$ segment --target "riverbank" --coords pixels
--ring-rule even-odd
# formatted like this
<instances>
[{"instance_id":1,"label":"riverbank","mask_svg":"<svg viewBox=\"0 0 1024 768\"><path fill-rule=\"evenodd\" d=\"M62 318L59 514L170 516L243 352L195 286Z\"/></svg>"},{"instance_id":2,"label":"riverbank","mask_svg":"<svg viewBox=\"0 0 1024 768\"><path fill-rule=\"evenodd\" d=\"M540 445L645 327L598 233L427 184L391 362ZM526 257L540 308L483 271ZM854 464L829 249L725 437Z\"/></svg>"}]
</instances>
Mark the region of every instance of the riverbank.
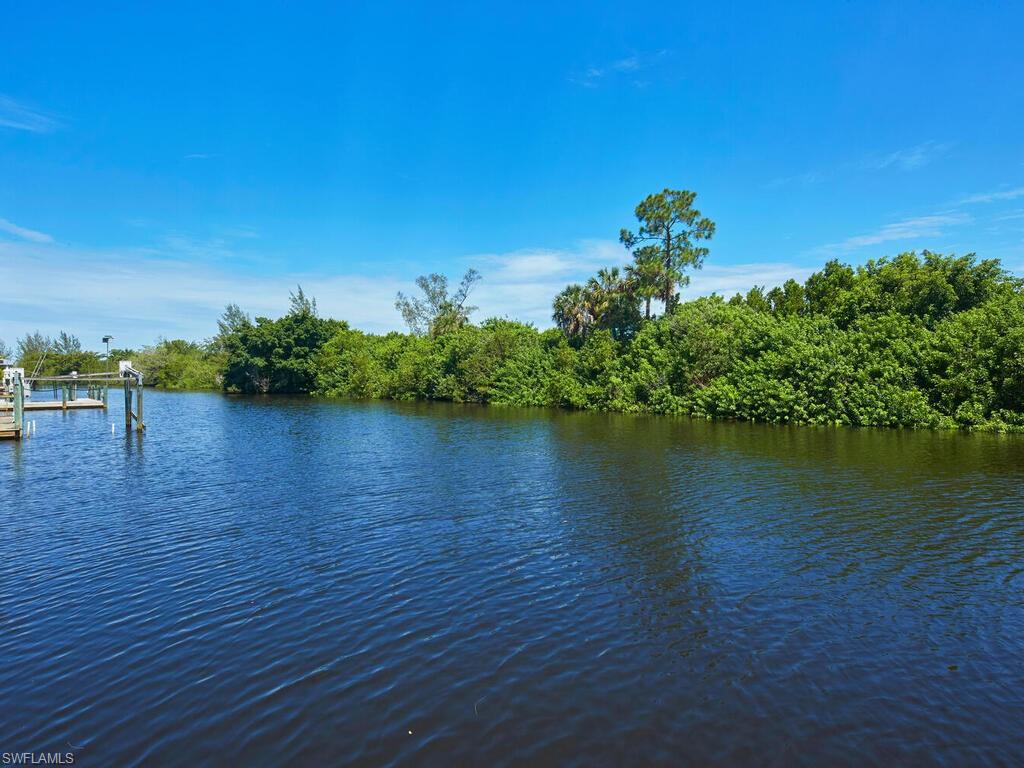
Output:
<instances>
[{"instance_id":1,"label":"riverbank","mask_svg":"<svg viewBox=\"0 0 1024 768\"><path fill-rule=\"evenodd\" d=\"M445 403L455 405L478 405L499 410L526 408L536 408L554 411L589 412L659 416L679 416L711 422L760 424L781 426L788 425L799 427L837 427L881 429L902 429L949 432L1005 434L1024 434L1024 427L1015 424L995 423L976 425L959 425L952 423L929 426L851 424L840 421L828 422L800 422L789 420L771 422L762 420L724 417L681 411L658 411L647 409L578 408L561 405L527 405L492 401L488 402L429 398L358 397L346 394L329 394L313 392L306 395L314 400L360 403ZM171 393L223 393L219 388L170 388L146 385L154 390ZM302 393L237 393L228 393L240 398L257 397L279 398L286 400Z\"/></svg>"}]
</instances>

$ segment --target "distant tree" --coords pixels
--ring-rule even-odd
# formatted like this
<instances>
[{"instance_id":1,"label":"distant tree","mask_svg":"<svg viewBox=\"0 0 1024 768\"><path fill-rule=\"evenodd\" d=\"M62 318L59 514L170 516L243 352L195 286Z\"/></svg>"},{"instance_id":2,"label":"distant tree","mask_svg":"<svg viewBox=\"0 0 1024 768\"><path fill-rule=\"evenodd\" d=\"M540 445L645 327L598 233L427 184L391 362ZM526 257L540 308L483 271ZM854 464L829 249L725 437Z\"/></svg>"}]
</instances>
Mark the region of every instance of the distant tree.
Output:
<instances>
[{"instance_id":1,"label":"distant tree","mask_svg":"<svg viewBox=\"0 0 1024 768\"><path fill-rule=\"evenodd\" d=\"M937 324L929 356L929 383L933 402L962 425L981 425L992 419L1017 424L1024 432L1024 292L1018 291L1014 294L995 297L971 309L951 315Z\"/></svg>"},{"instance_id":2,"label":"distant tree","mask_svg":"<svg viewBox=\"0 0 1024 768\"><path fill-rule=\"evenodd\" d=\"M849 327L859 316L883 314L891 312L919 319L930 328L950 315L973 309L996 297L1005 297L1020 289L1021 281L1008 273L997 260L977 260L974 254L957 257L924 251L920 257L913 251L871 260L856 269L836 261L829 261L822 271L812 274L806 282L807 312L829 316L842 328Z\"/></svg>"},{"instance_id":3,"label":"distant tree","mask_svg":"<svg viewBox=\"0 0 1024 768\"><path fill-rule=\"evenodd\" d=\"M77 337L62 330L53 343L53 351L59 355L69 355L81 352L82 348L81 342Z\"/></svg>"},{"instance_id":4,"label":"distant tree","mask_svg":"<svg viewBox=\"0 0 1024 768\"><path fill-rule=\"evenodd\" d=\"M569 340L583 340L593 324L594 318L591 297L586 289L581 284L570 284L554 298L552 320Z\"/></svg>"},{"instance_id":5,"label":"distant tree","mask_svg":"<svg viewBox=\"0 0 1024 768\"><path fill-rule=\"evenodd\" d=\"M635 214L640 226L635 233L623 228L620 233L620 240L631 252L640 245L646 243L652 248L644 258L658 258L662 267L658 297L664 302L666 314L670 313L678 300L676 289L689 283L689 277L683 273L688 268L699 269L709 251L707 247L698 246L699 242L714 237L715 223L692 207L697 194L691 191L666 189L659 193L650 195L636 207Z\"/></svg>"},{"instance_id":6,"label":"distant tree","mask_svg":"<svg viewBox=\"0 0 1024 768\"><path fill-rule=\"evenodd\" d=\"M806 304L804 287L794 279L789 279L780 287L773 288L766 296L774 314L782 316L790 316L804 314Z\"/></svg>"},{"instance_id":7,"label":"distant tree","mask_svg":"<svg viewBox=\"0 0 1024 768\"><path fill-rule=\"evenodd\" d=\"M658 248L654 246L645 246L637 249L633 252L634 262L626 267L627 274L633 285L634 293L645 303L644 314L645 319L651 319L651 301L658 296L665 279L663 266Z\"/></svg>"},{"instance_id":8,"label":"distant tree","mask_svg":"<svg viewBox=\"0 0 1024 768\"><path fill-rule=\"evenodd\" d=\"M243 327L251 324L251 320L248 314L242 311L238 305L233 303L227 305L221 317L218 321L218 337L226 337L239 330Z\"/></svg>"},{"instance_id":9,"label":"distant tree","mask_svg":"<svg viewBox=\"0 0 1024 768\"><path fill-rule=\"evenodd\" d=\"M565 288L554 300L552 319L570 341L583 343L593 329L604 329L609 331L614 339L623 340L633 337L641 322L641 318L633 281L629 276L624 276L618 267L602 269L584 285L573 284Z\"/></svg>"},{"instance_id":10,"label":"distant tree","mask_svg":"<svg viewBox=\"0 0 1024 768\"><path fill-rule=\"evenodd\" d=\"M0 339L0 359L10 359L13 355L11 348L6 345L2 339Z\"/></svg>"},{"instance_id":11,"label":"distant tree","mask_svg":"<svg viewBox=\"0 0 1024 768\"><path fill-rule=\"evenodd\" d=\"M222 385L221 369L224 363L224 357L216 353L211 346L183 340L160 340L155 344L136 353L133 362L136 368L144 371L147 384L164 389L215 389Z\"/></svg>"},{"instance_id":12,"label":"distant tree","mask_svg":"<svg viewBox=\"0 0 1024 768\"><path fill-rule=\"evenodd\" d=\"M596 276L589 280L586 288L592 313L597 327L609 330L617 341L632 337L640 323L638 300L634 291L632 281L623 277L618 267L600 269Z\"/></svg>"},{"instance_id":13,"label":"distant tree","mask_svg":"<svg viewBox=\"0 0 1024 768\"><path fill-rule=\"evenodd\" d=\"M221 318L234 329L226 338L222 383L224 389L243 392L308 392L314 390L317 374L316 359L323 344L341 329L348 327L344 322L320 318L317 313L315 300L306 296L301 289L291 295L291 309L286 315L276 320L258 316L252 324L233 311L225 312L239 322L233 323L230 317ZM162 342L168 353L186 357L195 351L179 346L174 342Z\"/></svg>"},{"instance_id":14,"label":"distant tree","mask_svg":"<svg viewBox=\"0 0 1024 768\"><path fill-rule=\"evenodd\" d=\"M242 310L237 304L232 303L227 305L217 322L218 332L208 343L211 353L218 355L228 355L236 345L243 330L252 327L252 321L249 315Z\"/></svg>"},{"instance_id":15,"label":"distant tree","mask_svg":"<svg viewBox=\"0 0 1024 768\"><path fill-rule=\"evenodd\" d=\"M763 286L754 286L749 290L744 299L745 303L752 309L759 312L771 313L772 306L766 297Z\"/></svg>"},{"instance_id":16,"label":"distant tree","mask_svg":"<svg viewBox=\"0 0 1024 768\"><path fill-rule=\"evenodd\" d=\"M315 317L319 315L315 298L306 297L301 285L297 285L297 292L289 294L290 304L290 310L289 314L296 315L307 315Z\"/></svg>"},{"instance_id":17,"label":"distant tree","mask_svg":"<svg viewBox=\"0 0 1024 768\"><path fill-rule=\"evenodd\" d=\"M855 273L853 268L836 260L829 260L822 271L813 273L807 280L805 284L805 292L809 311L814 314L835 314L838 307L844 303L844 299L853 290L855 279Z\"/></svg>"},{"instance_id":18,"label":"distant tree","mask_svg":"<svg viewBox=\"0 0 1024 768\"><path fill-rule=\"evenodd\" d=\"M120 360L134 361L134 357L138 354L138 350L134 350L129 348L111 348L109 355L109 359L112 363L122 361Z\"/></svg>"},{"instance_id":19,"label":"distant tree","mask_svg":"<svg viewBox=\"0 0 1024 768\"><path fill-rule=\"evenodd\" d=\"M467 300L474 286L481 278L479 272L471 268L464 275L456 291L449 295L448 280L446 276L434 273L416 278L416 284L423 293L423 298L409 297L400 292L396 296L395 305L413 334L437 337L460 327L468 323L470 314L478 308L468 305Z\"/></svg>"},{"instance_id":20,"label":"distant tree","mask_svg":"<svg viewBox=\"0 0 1024 768\"><path fill-rule=\"evenodd\" d=\"M18 365L31 373L49 352L53 343L51 338L36 331L18 339L17 358Z\"/></svg>"},{"instance_id":21,"label":"distant tree","mask_svg":"<svg viewBox=\"0 0 1024 768\"><path fill-rule=\"evenodd\" d=\"M82 373L98 372L104 370L104 362L99 354L84 350L78 337L62 330L55 340L38 333L29 334L19 341L19 364L29 372L51 375L55 374L62 375L76 371Z\"/></svg>"}]
</instances>

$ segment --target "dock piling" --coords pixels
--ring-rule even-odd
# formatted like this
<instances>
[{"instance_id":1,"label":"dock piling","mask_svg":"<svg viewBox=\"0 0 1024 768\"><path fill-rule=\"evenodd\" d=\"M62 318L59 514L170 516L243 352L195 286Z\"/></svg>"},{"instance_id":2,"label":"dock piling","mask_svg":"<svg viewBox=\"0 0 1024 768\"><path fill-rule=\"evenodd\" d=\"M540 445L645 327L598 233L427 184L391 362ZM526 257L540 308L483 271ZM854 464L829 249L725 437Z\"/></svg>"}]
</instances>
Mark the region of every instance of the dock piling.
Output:
<instances>
[{"instance_id":1,"label":"dock piling","mask_svg":"<svg viewBox=\"0 0 1024 768\"><path fill-rule=\"evenodd\" d=\"M19 438L23 432L24 424L24 383L20 374L16 374L14 378L13 407L14 429Z\"/></svg>"},{"instance_id":2,"label":"dock piling","mask_svg":"<svg viewBox=\"0 0 1024 768\"><path fill-rule=\"evenodd\" d=\"M140 377L136 384L137 394L137 408L136 421L137 431L141 432L144 430L145 426L143 419L143 385Z\"/></svg>"},{"instance_id":3,"label":"dock piling","mask_svg":"<svg viewBox=\"0 0 1024 768\"><path fill-rule=\"evenodd\" d=\"M124 382L125 412L125 424L126 432L130 432L132 427L132 393L130 381L125 377Z\"/></svg>"}]
</instances>

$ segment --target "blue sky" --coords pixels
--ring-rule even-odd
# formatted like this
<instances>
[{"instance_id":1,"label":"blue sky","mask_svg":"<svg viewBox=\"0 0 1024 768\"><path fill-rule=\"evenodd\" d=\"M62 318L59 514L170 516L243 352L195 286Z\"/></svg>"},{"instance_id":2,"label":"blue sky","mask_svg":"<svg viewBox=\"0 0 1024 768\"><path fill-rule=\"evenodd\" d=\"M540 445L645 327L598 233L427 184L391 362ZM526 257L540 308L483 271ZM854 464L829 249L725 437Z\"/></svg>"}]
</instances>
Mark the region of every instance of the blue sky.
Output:
<instances>
[{"instance_id":1,"label":"blue sky","mask_svg":"<svg viewBox=\"0 0 1024 768\"><path fill-rule=\"evenodd\" d=\"M912 248L979 253L1024 274L1024 62L1019 43L1024 5L985 3L658 4L488 3L180 3L113 8L79 3L6 5L0 76L0 337L10 344L26 331L70 329L94 348L104 332L131 346L158 338L211 336L222 305L233 300L255 314L278 314L297 281L318 298L322 310L370 331L401 327L392 299L420 273L480 269L479 316L508 315L547 326L551 296L565 283L625 259L615 240L642 196L667 186L698 191L698 207L719 224L709 259L686 293L726 292L803 276L833 256L854 263Z\"/></svg>"}]
</instances>

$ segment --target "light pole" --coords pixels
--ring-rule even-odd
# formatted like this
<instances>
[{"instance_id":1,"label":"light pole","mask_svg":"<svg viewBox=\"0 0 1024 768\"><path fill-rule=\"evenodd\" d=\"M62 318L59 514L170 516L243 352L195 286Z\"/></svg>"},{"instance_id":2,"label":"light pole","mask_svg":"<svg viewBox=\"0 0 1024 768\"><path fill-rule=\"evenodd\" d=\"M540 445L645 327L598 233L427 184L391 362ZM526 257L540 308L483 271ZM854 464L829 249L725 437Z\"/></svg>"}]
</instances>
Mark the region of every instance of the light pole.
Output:
<instances>
[{"instance_id":1,"label":"light pole","mask_svg":"<svg viewBox=\"0 0 1024 768\"><path fill-rule=\"evenodd\" d=\"M110 343L114 337L110 335L106 335L102 338L102 342L106 344L106 352L107 372L111 371L110 370L109 362L110 347Z\"/></svg>"}]
</instances>

